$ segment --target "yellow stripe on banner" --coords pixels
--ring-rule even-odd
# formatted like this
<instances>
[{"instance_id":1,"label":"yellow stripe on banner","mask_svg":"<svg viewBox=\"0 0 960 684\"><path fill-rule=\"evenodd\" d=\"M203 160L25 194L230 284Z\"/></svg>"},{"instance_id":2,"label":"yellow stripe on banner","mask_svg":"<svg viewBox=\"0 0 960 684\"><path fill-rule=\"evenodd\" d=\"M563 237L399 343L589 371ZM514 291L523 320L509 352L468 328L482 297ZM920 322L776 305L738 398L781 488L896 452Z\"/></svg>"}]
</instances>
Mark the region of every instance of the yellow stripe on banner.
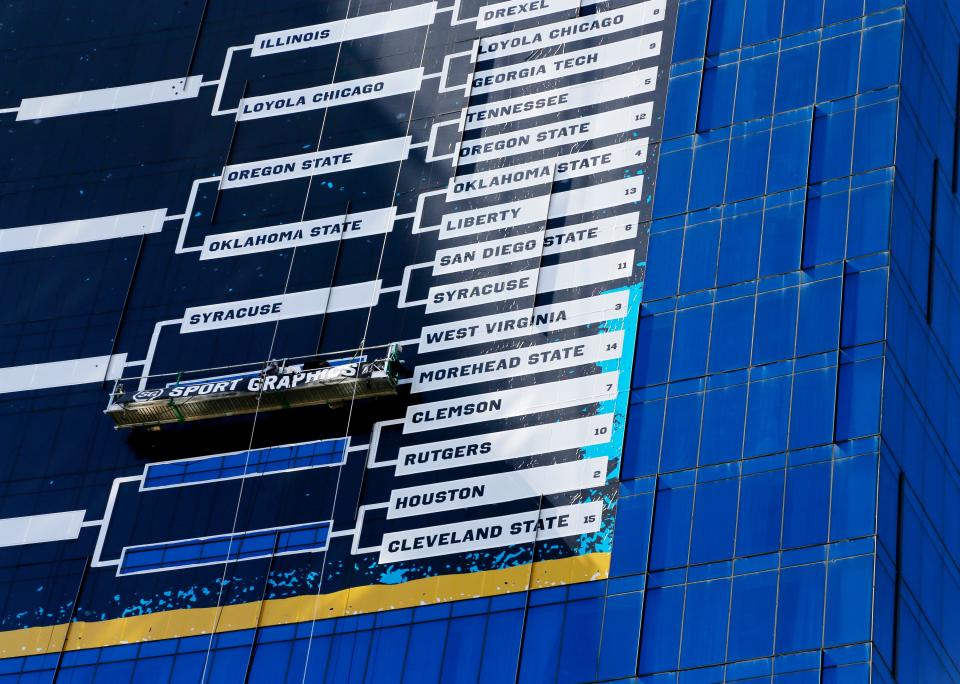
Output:
<instances>
[{"instance_id":1,"label":"yellow stripe on banner","mask_svg":"<svg viewBox=\"0 0 960 684\"><path fill-rule=\"evenodd\" d=\"M77 622L66 624L0 632L0 658L8 658L119 645L296 623L513 593L531 588L536 589L606 579L609 573L610 553L595 553L570 558L546 561L504 569L418 579L395 585L375 585L353 588L322 595L307 595L227 606L174 610L94 622Z\"/></svg>"}]
</instances>

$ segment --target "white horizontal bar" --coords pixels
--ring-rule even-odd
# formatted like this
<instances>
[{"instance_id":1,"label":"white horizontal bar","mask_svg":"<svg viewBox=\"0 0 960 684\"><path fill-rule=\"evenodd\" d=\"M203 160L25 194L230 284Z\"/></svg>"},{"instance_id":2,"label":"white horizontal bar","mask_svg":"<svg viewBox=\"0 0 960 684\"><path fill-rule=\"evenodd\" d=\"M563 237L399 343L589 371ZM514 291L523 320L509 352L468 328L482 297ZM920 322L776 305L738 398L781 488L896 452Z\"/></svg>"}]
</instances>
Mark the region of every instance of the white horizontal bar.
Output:
<instances>
[{"instance_id":1,"label":"white horizontal bar","mask_svg":"<svg viewBox=\"0 0 960 684\"><path fill-rule=\"evenodd\" d=\"M147 105L163 102L194 98L198 95L202 78L202 74L185 78L180 78L93 90L22 99L16 121L39 119Z\"/></svg>"},{"instance_id":2,"label":"white horizontal bar","mask_svg":"<svg viewBox=\"0 0 960 684\"><path fill-rule=\"evenodd\" d=\"M0 394L110 381L120 378L127 358L127 354L117 354L110 356L104 356L0 368Z\"/></svg>"},{"instance_id":3,"label":"white horizontal bar","mask_svg":"<svg viewBox=\"0 0 960 684\"><path fill-rule=\"evenodd\" d=\"M59 246L148 234L161 231L166 217L166 209L153 210L86 219L11 228L0 230L0 253Z\"/></svg>"},{"instance_id":4,"label":"white horizontal bar","mask_svg":"<svg viewBox=\"0 0 960 684\"><path fill-rule=\"evenodd\" d=\"M54 541L63 541L75 539L79 536L86 510L75 510L65 512L0 519L0 547L7 547Z\"/></svg>"}]
</instances>

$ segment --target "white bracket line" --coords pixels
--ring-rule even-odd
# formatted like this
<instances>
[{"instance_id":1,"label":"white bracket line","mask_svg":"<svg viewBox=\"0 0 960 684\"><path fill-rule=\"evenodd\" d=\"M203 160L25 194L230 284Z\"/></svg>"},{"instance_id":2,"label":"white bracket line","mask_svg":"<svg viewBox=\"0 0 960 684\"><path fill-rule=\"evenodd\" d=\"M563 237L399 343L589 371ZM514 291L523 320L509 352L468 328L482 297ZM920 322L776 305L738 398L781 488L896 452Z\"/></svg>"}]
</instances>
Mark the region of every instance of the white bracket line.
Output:
<instances>
[{"instance_id":1,"label":"white bracket line","mask_svg":"<svg viewBox=\"0 0 960 684\"><path fill-rule=\"evenodd\" d=\"M470 17L462 19L460 18L461 0L455 0L455 1L451 9L453 12L451 19L451 27L453 26L470 23L475 23L478 17Z\"/></svg>"},{"instance_id":2,"label":"white bracket line","mask_svg":"<svg viewBox=\"0 0 960 684\"><path fill-rule=\"evenodd\" d=\"M182 324L183 318L156 322L148 348L147 354L145 359L142 363L143 367L139 384L138 390L145 389L154 356L160 333L163 327L167 325Z\"/></svg>"},{"instance_id":3,"label":"white bracket line","mask_svg":"<svg viewBox=\"0 0 960 684\"><path fill-rule=\"evenodd\" d=\"M447 191L446 188L425 192L418 195L416 208L413 214L414 220L412 228L412 233L426 232L420 229L420 227L424 210L424 205L427 197L442 195L446 195ZM405 218L411 215L404 215Z\"/></svg>"},{"instance_id":4,"label":"white bracket line","mask_svg":"<svg viewBox=\"0 0 960 684\"><path fill-rule=\"evenodd\" d=\"M406 298L410 280L410 274L414 269L433 268L435 262L427 262L423 263L409 265L405 267L399 289L400 293L398 299L397 308L404 308L422 305L426 304L428 300L408 301Z\"/></svg>"},{"instance_id":5,"label":"white bracket line","mask_svg":"<svg viewBox=\"0 0 960 684\"><path fill-rule=\"evenodd\" d=\"M0 114L18 113L20 108L19 107L16 107L12 108L0 109Z\"/></svg>"},{"instance_id":6,"label":"white bracket line","mask_svg":"<svg viewBox=\"0 0 960 684\"><path fill-rule=\"evenodd\" d=\"M450 120L438 123L432 126L427 143L428 150L424 160L427 162L433 162L453 158L453 153L442 155L435 155L437 140L437 131L441 128L459 125L459 121ZM461 115L461 118L465 117L466 107Z\"/></svg>"},{"instance_id":7,"label":"white bracket line","mask_svg":"<svg viewBox=\"0 0 960 684\"><path fill-rule=\"evenodd\" d=\"M112 483L111 488L105 508L103 518L100 522L100 528L94 551L90 563L91 567L99 567L118 566L121 559L102 561L100 558L111 518L115 504L118 491L121 484L141 481L143 475L125 477L115 478Z\"/></svg>"},{"instance_id":8,"label":"white bracket line","mask_svg":"<svg viewBox=\"0 0 960 684\"><path fill-rule=\"evenodd\" d=\"M476 54L479 45L479 41L474 41L474 46L470 51L466 51L445 55L441 71L440 83L438 85L438 93L445 93L463 90L469 85L470 81L466 84L448 87L445 85L449 72L450 64L454 58L466 56L472 56Z\"/></svg>"},{"instance_id":9,"label":"white bracket line","mask_svg":"<svg viewBox=\"0 0 960 684\"><path fill-rule=\"evenodd\" d=\"M392 419L394 420L381 421L374 423L371 433L366 467L371 468L382 467L395 464L397 460L376 463L375 459L379 445L380 438L383 427L388 426L400 426L405 422L404 419Z\"/></svg>"},{"instance_id":10,"label":"white bracket line","mask_svg":"<svg viewBox=\"0 0 960 684\"><path fill-rule=\"evenodd\" d=\"M175 254L202 251L202 245L188 247L184 247L188 226L192 215L200 183L213 182L220 183L222 176L197 179L193 181L184 214L180 215L181 221L181 225L175 250Z\"/></svg>"},{"instance_id":11,"label":"white bracket line","mask_svg":"<svg viewBox=\"0 0 960 684\"><path fill-rule=\"evenodd\" d=\"M350 529L348 530L332 531L328 533L328 538L335 538L347 536L352 536L356 533L356 529Z\"/></svg>"},{"instance_id":12,"label":"white bracket line","mask_svg":"<svg viewBox=\"0 0 960 684\"><path fill-rule=\"evenodd\" d=\"M229 47L227 50L220 78L217 82L217 88L211 113L211 116L234 114L238 111L238 108L227 110L220 110L224 87L227 80L227 76L232 60L234 52L240 50L252 50L253 44L237 46Z\"/></svg>"},{"instance_id":13,"label":"white bracket line","mask_svg":"<svg viewBox=\"0 0 960 684\"><path fill-rule=\"evenodd\" d=\"M389 502L384 503L360 506L358 514L357 521L353 538L353 542L351 546L351 554L356 555L378 551L380 550L381 546L359 548L359 542L366 511L369 510L389 508Z\"/></svg>"},{"instance_id":14,"label":"white bracket line","mask_svg":"<svg viewBox=\"0 0 960 684\"><path fill-rule=\"evenodd\" d=\"M470 100L472 95L473 83L473 76L475 73L479 47L479 40L474 42L471 52L471 63L473 67L468 78L464 94L465 100L458 126L458 130L460 134L452 156L451 164L454 170L458 169L461 147L462 147L463 135L466 129L466 121L470 106Z\"/></svg>"}]
</instances>

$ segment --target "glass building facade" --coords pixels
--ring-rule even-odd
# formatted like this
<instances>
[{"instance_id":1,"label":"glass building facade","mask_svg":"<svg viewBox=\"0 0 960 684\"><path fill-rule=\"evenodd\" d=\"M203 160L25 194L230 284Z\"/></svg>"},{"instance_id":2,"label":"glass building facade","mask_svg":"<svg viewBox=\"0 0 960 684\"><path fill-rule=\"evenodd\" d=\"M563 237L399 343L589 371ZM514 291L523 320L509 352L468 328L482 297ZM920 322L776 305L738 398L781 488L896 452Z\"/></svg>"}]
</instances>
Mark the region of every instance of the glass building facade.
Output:
<instances>
[{"instance_id":1,"label":"glass building facade","mask_svg":"<svg viewBox=\"0 0 960 684\"><path fill-rule=\"evenodd\" d=\"M0 682L642 682L652 684L960 683L960 280L951 258L960 255L960 4L946 0L704 0L561 2L152 0L130 3L48 0L0 8L0 159ZM501 459L528 458L504 470L452 442L494 429L484 422L442 432L444 454L477 460L475 478L555 468L606 458L607 469L552 488L531 480L469 517L533 525L510 546L474 545L454 559L407 546L402 533L453 534L444 513L406 525L392 480L406 474L419 488L461 477L466 462L418 467L414 422L463 395L440 383L429 405L415 396L435 382L422 372L427 345L447 360L470 316L509 316L510 307L445 315L429 277L454 275L459 239L438 243L428 227L455 216L423 199L447 191L474 200L499 166L464 158L472 140L573 121L598 128L625 105L642 125L609 128L612 144L642 158L578 173L562 158L601 147L576 144L520 162L549 160L547 176L503 183L529 205L549 189L535 231L512 225L487 240L536 236L536 259L514 266L502 250L469 271L476 282L506 272L571 277L571 296L550 299L539 282L509 299L522 311L620 295L633 316L590 319L605 346L582 372L561 363L535 380L492 380L485 401L507 400L506 429L531 438L507 442ZM572 255L547 251L581 222L556 223L555 203L576 205L602 226L595 241L571 250L603 277L563 275ZM293 394L264 390L321 368L348 389L299 409ZM592 409L562 398L568 383L620 373ZM576 535L550 536L543 510L600 510ZM545 387L548 416L528 423L509 410L512 393ZM219 392L253 381L253 407L209 408ZM487 358L539 342L501 329L488 335ZM576 420L623 442L562 441ZM548 70L500 87L496 75L543 62ZM519 103L501 122L479 123L506 100ZM616 184L630 203L594 200ZM536 104L555 89L572 103ZM579 339L561 327L548 344ZM390 392L371 397L381 375Z\"/></svg>"}]
</instances>

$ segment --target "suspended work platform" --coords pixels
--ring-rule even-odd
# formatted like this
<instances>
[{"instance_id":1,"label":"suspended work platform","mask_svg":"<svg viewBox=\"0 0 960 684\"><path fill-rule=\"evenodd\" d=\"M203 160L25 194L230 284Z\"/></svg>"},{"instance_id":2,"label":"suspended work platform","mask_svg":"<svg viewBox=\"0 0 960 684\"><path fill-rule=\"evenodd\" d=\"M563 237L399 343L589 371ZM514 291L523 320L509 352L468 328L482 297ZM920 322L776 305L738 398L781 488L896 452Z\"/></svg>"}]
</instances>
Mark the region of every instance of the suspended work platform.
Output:
<instances>
[{"instance_id":1,"label":"suspended work platform","mask_svg":"<svg viewBox=\"0 0 960 684\"><path fill-rule=\"evenodd\" d=\"M121 380L115 387L105 413L111 417L118 428L147 427L284 409L322 405L336 406L354 400L395 394L400 373L399 346L394 344L387 349L385 356L372 361L361 358L334 361L314 360L290 365L271 362L261 371L230 376L175 382L156 388L125 392Z\"/></svg>"}]
</instances>

